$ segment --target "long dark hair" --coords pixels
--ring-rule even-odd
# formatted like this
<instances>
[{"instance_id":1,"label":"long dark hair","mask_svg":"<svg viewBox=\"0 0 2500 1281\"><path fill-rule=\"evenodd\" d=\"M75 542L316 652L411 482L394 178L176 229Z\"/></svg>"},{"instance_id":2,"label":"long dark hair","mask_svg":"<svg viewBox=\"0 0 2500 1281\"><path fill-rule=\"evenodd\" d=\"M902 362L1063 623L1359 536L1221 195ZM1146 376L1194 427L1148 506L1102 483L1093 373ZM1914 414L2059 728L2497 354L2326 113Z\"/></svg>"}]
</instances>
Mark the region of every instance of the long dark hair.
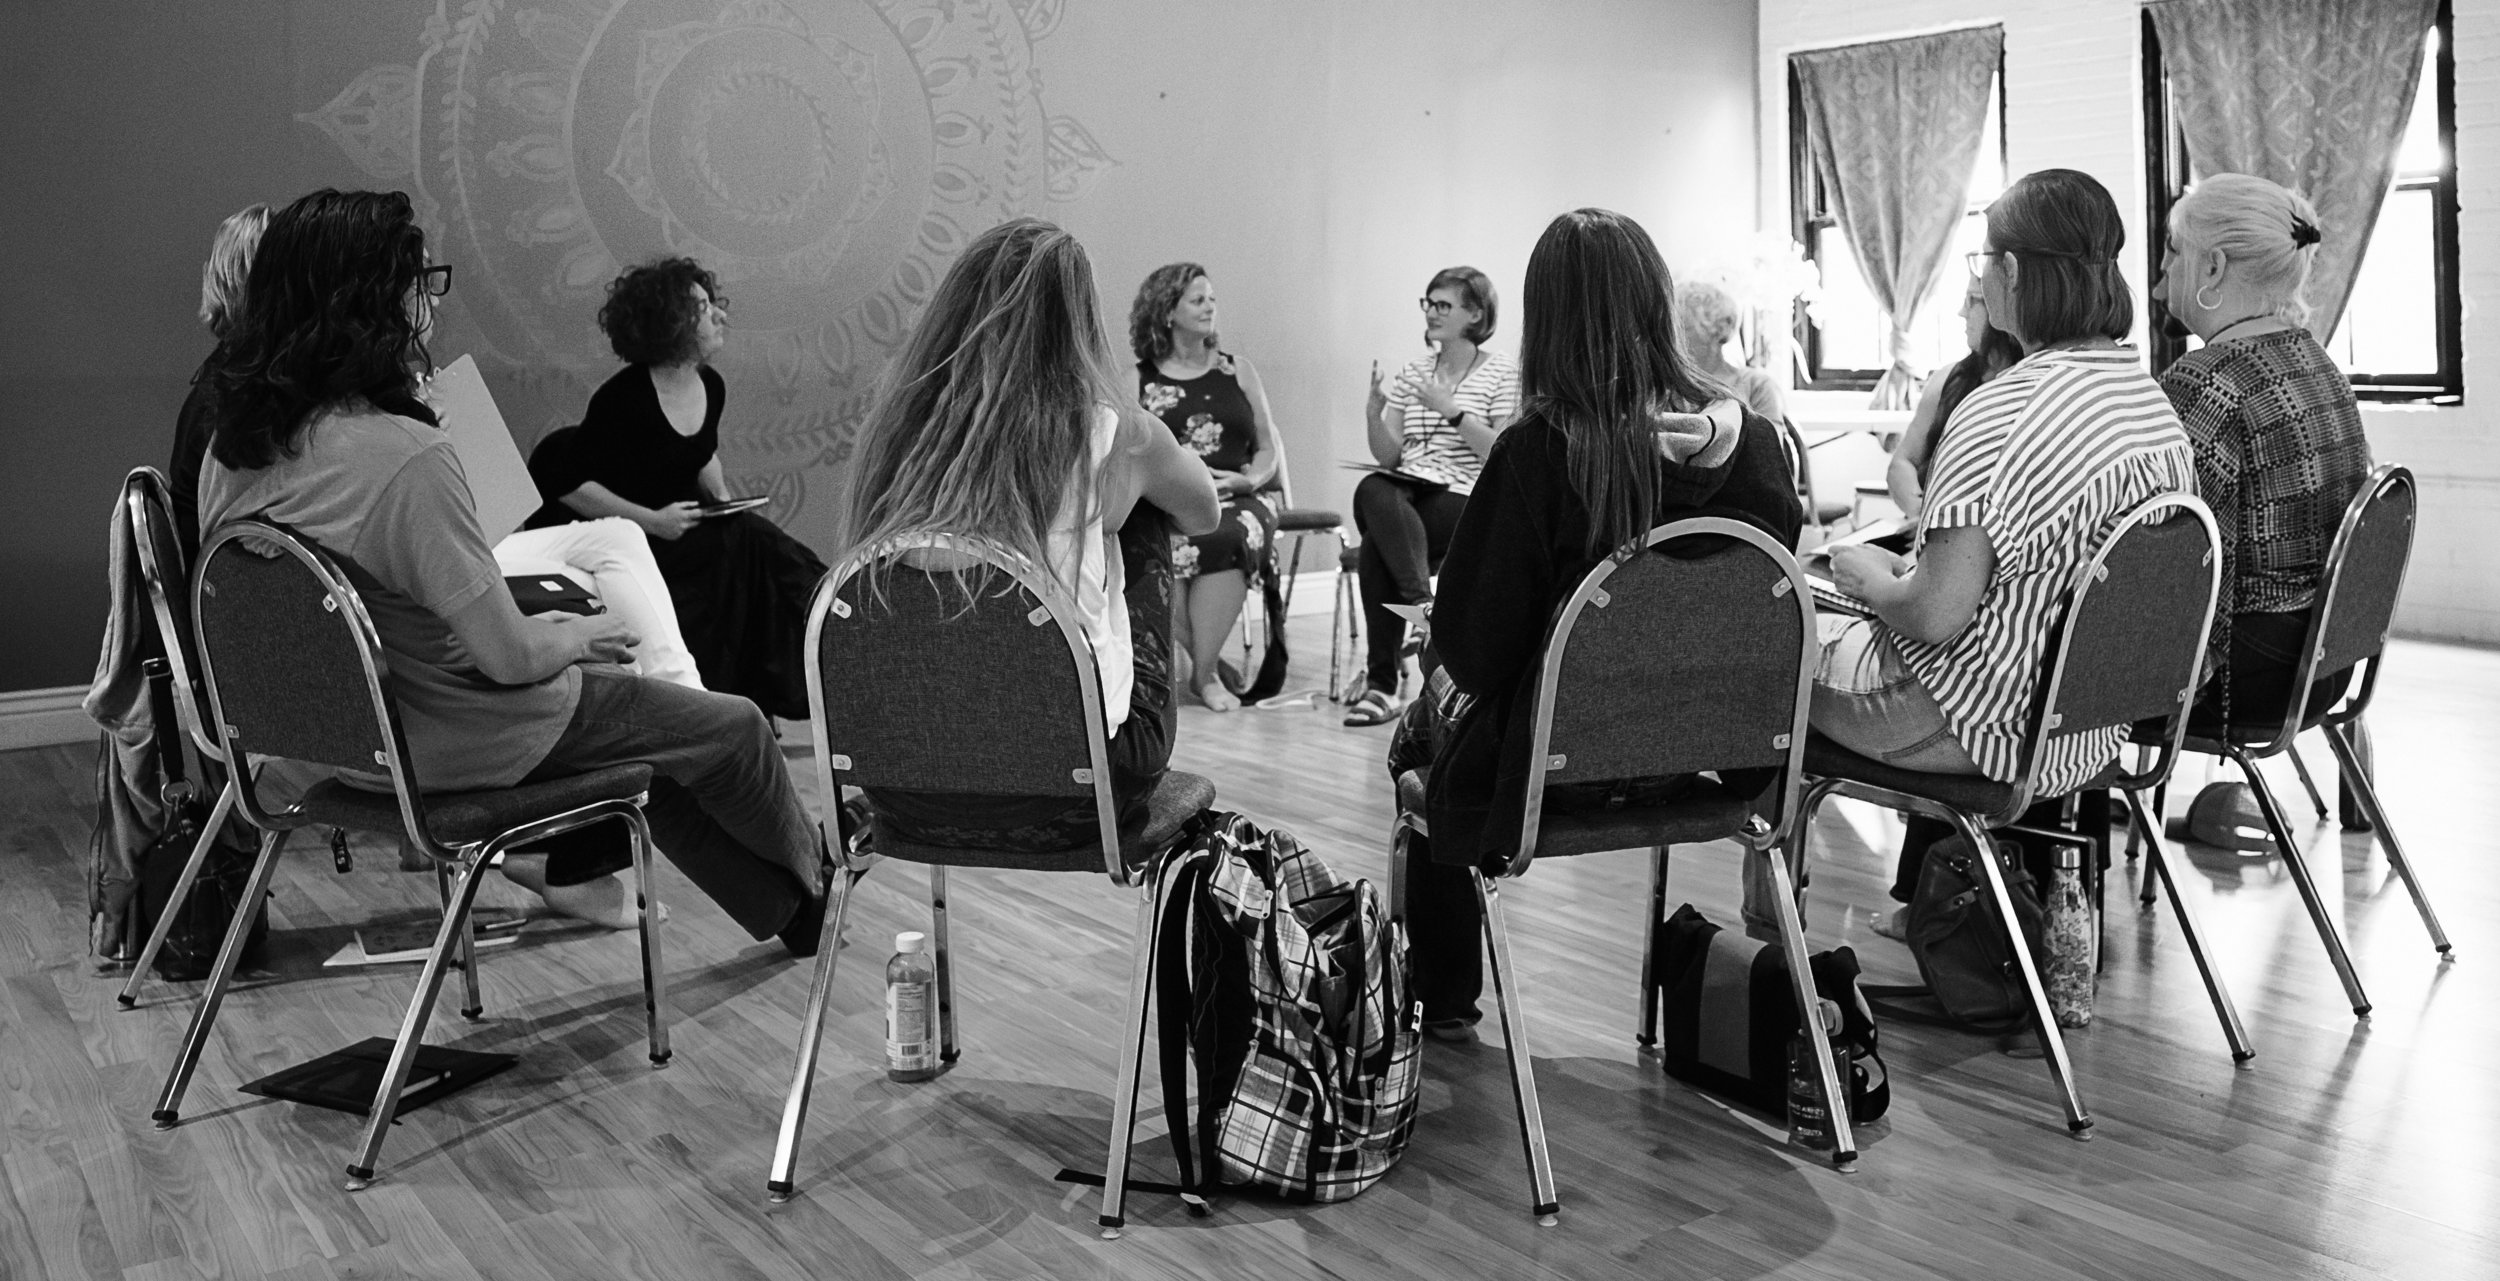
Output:
<instances>
[{"instance_id":1,"label":"long dark hair","mask_svg":"<svg viewBox=\"0 0 2500 1281\"><path fill-rule=\"evenodd\" d=\"M1178 262L1157 268L1142 282L1133 304L1129 320L1129 338L1132 351L1141 365L1158 362L1173 352L1176 343L1169 327L1169 315L1194 282L1208 274L1202 266L1193 262ZM1211 335L1206 344L1212 349L1215 341Z\"/></svg>"},{"instance_id":2,"label":"long dark hair","mask_svg":"<svg viewBox=\"0 0 2500 1281\"><path fill-rule=\"evenodd\" d=\"M978 236L946 273L897 359L862 429L852 467L842 540L845 551L904 533L939 532L985 536L1047 567L1049 531L1071 501L1088 515L1097 501L1096 471L1088 464L1092 426L1105 408L1139 414L1133 380L1118 373L1103 323L1090 258L1073 236L1049 222L1019 217Z\"/></svg>"},{"instance_id":3,"label":"long dark hair","mask_svg":"<svg viewBox=\"0 0 2500 1281\"><path fill-rule=\"evenodd\" d=\"M1930 429L1925 459L1918 467L1922 481L1954 411L1970 394L2024 357L2022 345L2014 336L1991 324L1986 324L1978 345L1949 368L1939 391L1937 411Z\"/></svg>"},{"instance_id":4,"label":"long dark hair","mask_svg":"<svg viewBox=\"0 0 2500 1281\"><path fill-rule=\"evenodd\" d=\"M1522 416L1537 415L1566 437L1569 480L1589 511L1588 554L1601 555L1649 530L1660 476L1654 418L1661 412L1691 412L1728 393L1687 364L1677 341L1674 279L1648 233L1633 219L1607 210L1584 208L1557 217L1542 234L1526 266L1520 362Z\"/></svg>"},{"instance_id":5,"label":"long dark hair","mask_svg":"<svg viewBox=\"0 0 2500 1281\"><path fill-rule=\"evenodd\" d=\"M272 217L247 275L242 315L213 358L210 376L220 406L210 451L221 465L234 470L260 469L296 452L303 428L312 416L329 405L361 400L396 413L433 418L416 400L414 362L430 363L410 296L426 264L424 238L406 194L321 190L302 197Z\"/></svg>"}]
</instances>

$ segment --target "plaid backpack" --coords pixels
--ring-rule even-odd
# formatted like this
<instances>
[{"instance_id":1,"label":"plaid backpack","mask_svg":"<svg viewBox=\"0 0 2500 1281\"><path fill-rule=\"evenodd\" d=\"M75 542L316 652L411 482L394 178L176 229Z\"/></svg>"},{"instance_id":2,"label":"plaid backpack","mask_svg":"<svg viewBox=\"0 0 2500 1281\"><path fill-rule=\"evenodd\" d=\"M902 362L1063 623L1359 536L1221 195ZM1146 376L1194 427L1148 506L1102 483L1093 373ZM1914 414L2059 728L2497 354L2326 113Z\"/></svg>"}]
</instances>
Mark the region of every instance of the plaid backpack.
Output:
<instances>
[{"instance_id":1,"label":"plaid backpack","mask_svg":"<svg viewBox=\"0 0 2500 1281\"><path fill-rule=\"evenodd\" d=\"M1410 992L1403 949L1395 942L1379 898L1368 882L1345 880L1286 832L1264 830L1235 813L1211 812L1175 866L1156 958L1164 1096L1184 1190L1200 1195L1219 1186L1260 1188L1298 1202L1348 1200L1382 1177L1403 1153L1417 1113L1420 1009ZM1187 1074L1194 1063L1199 1084L1194 1124L1190 1115Z\"/></svg>"}]
</instances>

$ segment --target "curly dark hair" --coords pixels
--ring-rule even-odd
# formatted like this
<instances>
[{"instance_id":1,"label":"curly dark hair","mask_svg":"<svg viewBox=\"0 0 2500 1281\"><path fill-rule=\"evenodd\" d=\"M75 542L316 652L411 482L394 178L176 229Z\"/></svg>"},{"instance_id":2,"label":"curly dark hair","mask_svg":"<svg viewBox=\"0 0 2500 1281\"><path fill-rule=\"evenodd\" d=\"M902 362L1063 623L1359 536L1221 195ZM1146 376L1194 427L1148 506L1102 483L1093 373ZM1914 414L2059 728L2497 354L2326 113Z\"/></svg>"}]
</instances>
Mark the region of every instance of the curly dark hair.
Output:
<instances>
[{"instance_id":1,"label":"curly dark hair","mask_svg":"<svg viewBox=\"0 0 2500 1281\"><path fill-rule=\"evenodd\" d=\"M296 452L305 423L325 406L361 400L392 412L432 419L414 396L418 361L431 368L412 294L427 263L424 239L406 194L324 189L302 197L271 218L246 277L243 310L213 358L209 374L219 407L210 450L220 464L234 470L260 469Z\"/></svg>"},{"instance_id":2,"label":"curly dark hair","mask_svg":"<svg viewBox=\"0 0 2500 1281\"><path fill-rule=\"evenodd\" d=\"M1174 345L1167 321L1171 312L1196 280L1209 274L1202 266L1193 262L1178 262L1158 268L1142 282L1133 304L1129 322L1131 348L1141 364L1157 362L1171 354Z\"/></svg>"},{"instance_id":3,"label":"curly dark hair","mask_svg":"<svg viewBox=\"0 0 2500 1281\"><path fill-rule=\"evenodd\" d=\"M596 319L618 357L631 364L660 365L680 363L695 358L700 309L690 298L690 287L699 285L715 303L724 303L715 275L690 257L667 257L628 270L612 282Z\"/></svg>"}]
</instances>

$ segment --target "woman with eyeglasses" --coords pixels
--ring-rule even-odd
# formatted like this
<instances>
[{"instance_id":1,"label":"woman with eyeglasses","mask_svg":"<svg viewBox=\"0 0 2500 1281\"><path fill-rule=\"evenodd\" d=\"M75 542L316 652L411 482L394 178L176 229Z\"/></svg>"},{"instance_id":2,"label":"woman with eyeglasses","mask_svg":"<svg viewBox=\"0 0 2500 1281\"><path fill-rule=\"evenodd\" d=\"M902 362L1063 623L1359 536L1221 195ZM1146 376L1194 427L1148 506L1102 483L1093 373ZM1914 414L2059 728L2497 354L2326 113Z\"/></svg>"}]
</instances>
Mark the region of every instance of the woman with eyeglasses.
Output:
<instances>
[{"instance_id":1,"label":"woman with eyeglasses","mask_svg":"<svg viewBox=\"0 0 2500 1281\"><path fill-rule=\"evenodd\" d=\"M1389 605L1420 606L1432 598L1431 579L1499 432L1518 412L1518 368L1513 359L1480 346L1494 333L1498 306L1490 278L1470 266L1453 266L1433 275L1420 302L1429 351L1406 364L1385 387L1375 363L1364 413L1369 444L1380 470L1364 477L1354 494L1355 522L1362 539L1358 555L1358 578L1367 634L1365 685L1343 719L1348 726L1380 725L1396 718L1406 622Z\"/></svg>"},{"instance_id":2,"label":"woman with eyeglasses","mask_svg":"<svg viewBox=\"0 0 2500 1281\"><path fill-rule=\"evenodd\" d=\"M2194 492L2193 456L2176 414L2124 340L2133 328L2134 302L2118 266L2125 228L2115 203L2100 182L2079 171L2055 169L2026 174L1988 207L1986 248L1969 256L1991 322L2022 343L2024 358L1959 403L1935 451L1911 557L1864 544L1839 548L1831 557L1835 583L1868 606L1868 615L1827 631L1810 707L1813 726L1841 747L1896 768L2017 781L2036 679L2056 615L2056 602L2101 539L2128 510L2161 494ZM2081 786L2116 756L2125 729L2115 727L2051 738L2040 766L2039 797L2057 799ZM1906 904L1914 894L1925 847L1907 849L1892 894Z\"/></svg>"},{"instance_id":3,"label":"woman with eyeglasses","mask_svg":"<svg viewBox=\"0 0 2500 1281\"><path fill-rule=\"evenodd\" d=\"M614 280L597 318L617 356L629 363L594 392L579 428L532 465L552 501L530 524L622 516L643 528L673 597L680 625L706 688L748 697L773 716L795 720L808 716L801 647L809 602L826 566L816 553L756 512L712 510L731 499L718 451L726 382L707 362L726 342L727 310L714 275L692 259L677 256L634 268Z\"/></svg>"},{"instance_id":4,"label":"woman with eyeglasses","mask_svg":"<svg viewBox=\"0 0 2500 1281\"><path fill-rule=\"evenodd\" d=\"M1925 488L1934 452L1942 437L1942 429L1969 394L2014 364L2024 352L2011 334L1990 322L1981 281L1975 274L1969 283L1962 306L1968 354L1929 377L1908 426L1894 448L1887 470L1887 488L1905 520L1915 526L1924 510Z\"/></svg>"},{"instance_id":5,"label":"woman with eyeglasses","mask_svg":"<svg viewBox=\"0 0 2500 1281\"><path fill-rule=\"evenodd\" d=\"M425 238L405 194L319 190L272 216L248 270L242 312L211 365L217 414L199 501L203 529L246 518L277 522L351 565L385 654L415 776L430 791L465 792L547 782L634 762L655 772L645 813L656 845L755 939L780 934L794 955L815 951L826 877L820 843L782 764L769 721L746 701L625 672L641 638L616 614L522 616L505 584L451 442L417 392L436 300L449 288L449 267L427 264ZM556 910L591 920L635 915L634 899L616 875L631 863L625 847L583 842L508 859L506 875L542 893Z\"/></svg>"}]
</instances>

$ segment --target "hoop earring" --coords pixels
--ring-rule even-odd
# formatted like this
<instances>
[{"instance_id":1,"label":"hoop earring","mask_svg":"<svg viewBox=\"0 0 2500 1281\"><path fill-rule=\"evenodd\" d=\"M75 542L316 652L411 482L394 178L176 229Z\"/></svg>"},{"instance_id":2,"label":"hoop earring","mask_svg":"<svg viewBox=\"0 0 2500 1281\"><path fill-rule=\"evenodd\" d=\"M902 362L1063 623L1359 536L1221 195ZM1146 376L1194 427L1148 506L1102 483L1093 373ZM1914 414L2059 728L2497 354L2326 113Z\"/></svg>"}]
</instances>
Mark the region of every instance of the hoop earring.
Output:
<instances>
[{"instance_id":1,"label":"hoop earring","mask_svg":"<svg viewBox=\"0 0 2500 1281\"><path fill-rule=\"evenodd\" d=\"M2220 300L2218 295L2211 301L2206 300L2205 289L2199 289L2192 296L2192 300L2198 307L2210 311L2219 309ZM2207 288L2219 288L2218 285Z\"/></svg>"}]
</instances>

